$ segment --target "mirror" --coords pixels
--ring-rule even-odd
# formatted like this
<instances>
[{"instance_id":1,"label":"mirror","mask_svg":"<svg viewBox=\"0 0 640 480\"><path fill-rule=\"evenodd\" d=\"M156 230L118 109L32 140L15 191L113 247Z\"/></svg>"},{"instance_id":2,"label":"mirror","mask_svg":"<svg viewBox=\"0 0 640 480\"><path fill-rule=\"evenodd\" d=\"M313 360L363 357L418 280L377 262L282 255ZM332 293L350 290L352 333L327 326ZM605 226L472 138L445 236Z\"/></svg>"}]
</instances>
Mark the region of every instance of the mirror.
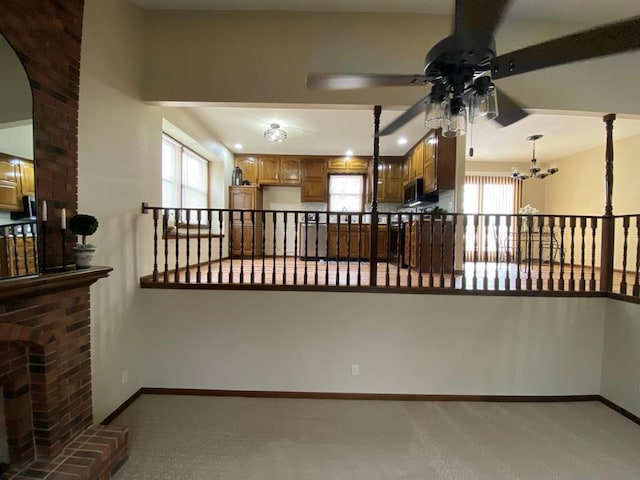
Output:
<instances>
[{"instance_id":1,"label":"mirror","mask_svg":"<svg viewBox=\"0 0 640 480\"><path fill-rule=\"evenodd\" d=\"M33 107L31 87L23 65L12 47L0 33L0 278L34 275L38 273L37 256L36 205L34 163Z\"/></svg>"}]
</instances>

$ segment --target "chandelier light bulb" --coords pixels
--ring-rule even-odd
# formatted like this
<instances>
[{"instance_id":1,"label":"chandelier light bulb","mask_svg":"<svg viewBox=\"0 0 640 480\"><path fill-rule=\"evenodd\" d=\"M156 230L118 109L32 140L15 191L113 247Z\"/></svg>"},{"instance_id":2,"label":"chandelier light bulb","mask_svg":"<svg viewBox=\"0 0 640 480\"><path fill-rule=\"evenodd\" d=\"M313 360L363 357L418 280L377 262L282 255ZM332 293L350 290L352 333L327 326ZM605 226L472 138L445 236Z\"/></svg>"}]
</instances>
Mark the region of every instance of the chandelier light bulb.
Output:
<instances>
[{"instance_id":1,"label":"chandelier light bulb","mask_svg":"<svg viewBox=\"0 0 640 480\"><path fill-rule=\"evenodd\" d=\"M526 140L532 142L532 153L531 166L527 172L521 172L514 167L513 166L512 171L509 176L517 180L526 180L530 178L534 178L543 179L558 172L560 170L556 167L550 168L544 171L538 167L535 155L535 141L543 137L543 135L537 134L526 137Z\"/></svg>"}]
</instances>

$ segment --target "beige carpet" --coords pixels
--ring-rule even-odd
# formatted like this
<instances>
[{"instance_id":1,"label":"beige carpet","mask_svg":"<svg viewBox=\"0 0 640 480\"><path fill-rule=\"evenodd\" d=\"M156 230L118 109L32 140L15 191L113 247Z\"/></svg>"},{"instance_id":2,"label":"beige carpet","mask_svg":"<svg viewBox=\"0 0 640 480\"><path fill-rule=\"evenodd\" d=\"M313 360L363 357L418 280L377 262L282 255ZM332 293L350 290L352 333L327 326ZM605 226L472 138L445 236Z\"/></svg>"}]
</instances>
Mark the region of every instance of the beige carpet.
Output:
<instances>
[{"instance_id":1,"label":"beige carpet","mask_svg":"<svg viewBox=\"0 0 640 480\"><path fill-rule=\"evenodd\" d=\"M409 402L230 398L143 395L114 422L130 426L131 458L115 476L115 480L211 479L234 480L366 480L386 479L509 480L592 480L640 480L640 427L597 402L567 403L524 403Z\"/></svg>"}]
</instances>

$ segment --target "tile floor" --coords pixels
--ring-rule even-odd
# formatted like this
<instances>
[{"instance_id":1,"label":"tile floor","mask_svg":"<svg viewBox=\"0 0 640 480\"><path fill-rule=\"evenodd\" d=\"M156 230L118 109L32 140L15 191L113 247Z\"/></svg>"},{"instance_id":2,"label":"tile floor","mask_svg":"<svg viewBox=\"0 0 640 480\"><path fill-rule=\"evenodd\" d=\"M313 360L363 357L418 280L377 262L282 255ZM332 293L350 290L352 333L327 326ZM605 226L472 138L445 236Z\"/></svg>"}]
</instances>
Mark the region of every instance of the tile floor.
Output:
<instances>
[{"instance_id":1,"label":"tile floor","mask_svg":"<svg viewBox=\"0 0 640 480\"><path fill-rule=\"evenodd\" d=\"M114 480L162 480L166 479L215 480L366 480L390 479L465 480L593 480L640 480L640 427L598 402L562 403L500 403L316 400L142 395L113 423L129 425L131 452L129 460L115 476Z\"/></svg>"}]
</instances>

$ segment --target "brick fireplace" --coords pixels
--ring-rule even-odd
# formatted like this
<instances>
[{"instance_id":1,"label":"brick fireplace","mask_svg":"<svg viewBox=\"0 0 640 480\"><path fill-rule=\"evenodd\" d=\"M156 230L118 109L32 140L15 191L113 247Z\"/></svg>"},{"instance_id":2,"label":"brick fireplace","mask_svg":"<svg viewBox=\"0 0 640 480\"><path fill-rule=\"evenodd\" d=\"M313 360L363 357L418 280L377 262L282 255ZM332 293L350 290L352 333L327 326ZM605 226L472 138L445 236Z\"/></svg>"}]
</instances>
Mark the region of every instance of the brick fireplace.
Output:
<instances>
[{"instance_id":1,"label":"brick fireplace","mask_svg":"<svg viewBox=\"0 0 640 480\"><path fill-rule=\"evenodd\" d=\"M93 268L45 275L36 278L5 281L0 287L0 384L3 388L5 419L12 471L4 476L13 479L55 478L84 479L107 479L128 457L127 429L99 426L93 426L91 380L89 286L98 279L108 275L110 268ZM70 475L51 477L51 472Z\"/></svg>"}]
</instances>

